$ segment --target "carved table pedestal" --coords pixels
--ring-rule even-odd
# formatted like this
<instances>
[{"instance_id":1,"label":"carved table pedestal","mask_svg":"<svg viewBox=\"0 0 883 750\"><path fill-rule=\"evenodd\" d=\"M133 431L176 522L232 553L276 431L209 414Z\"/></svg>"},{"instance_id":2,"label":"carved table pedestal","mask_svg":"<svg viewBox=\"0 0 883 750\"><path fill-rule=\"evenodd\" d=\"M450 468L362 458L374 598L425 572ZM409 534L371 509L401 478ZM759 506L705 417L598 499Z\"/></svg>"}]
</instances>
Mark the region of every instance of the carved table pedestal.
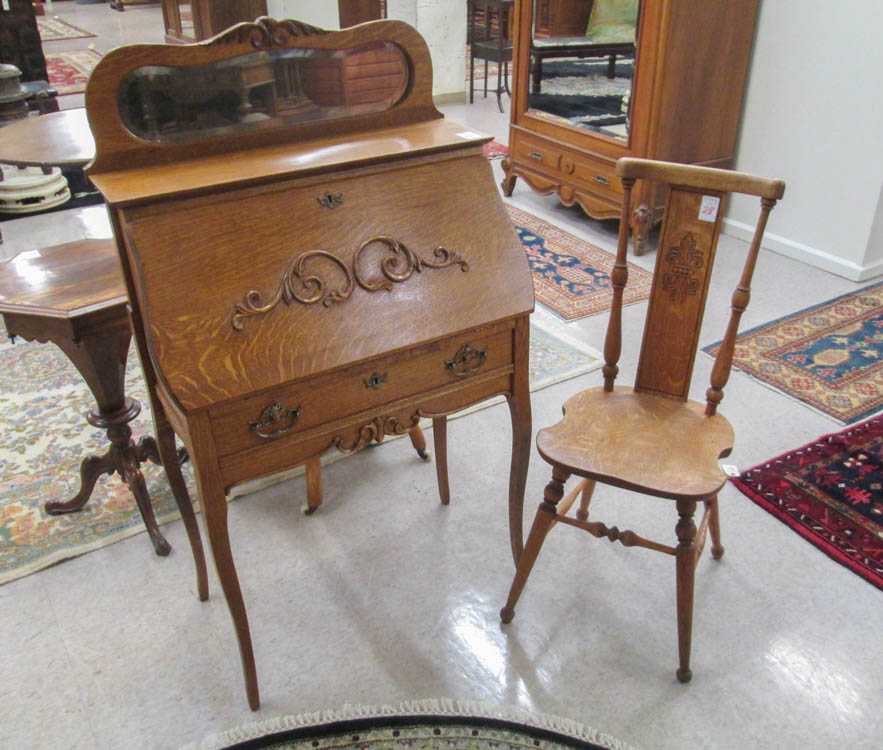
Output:
<instances>
[{"instance_id":1,"label":"carved table pedestal","mask_svg":"<svg viewBox=\"0 0 883 750\"><path fill-rule=\"evenodd\" d=\"M127 298L114 241L110 239L90 239L22 253L0 267L0 308L10 337L56 344L77 368L94 396L97 407L86 415L89 424L106 430L111 445L105 454L85 457L81 465L81 484L79 492L70 500L46 502L46 511L53 515L80 511L89 499L99 476L116 473L125 481L134 496L156 553L163 556L168 555L171 547L159 530L140 467L147 460L161 464L155 438L146 435L135 444L129 424L141 411L141 403L124 395L127 356L132 334L127 307Z\"/></svg>"}]
</instances>

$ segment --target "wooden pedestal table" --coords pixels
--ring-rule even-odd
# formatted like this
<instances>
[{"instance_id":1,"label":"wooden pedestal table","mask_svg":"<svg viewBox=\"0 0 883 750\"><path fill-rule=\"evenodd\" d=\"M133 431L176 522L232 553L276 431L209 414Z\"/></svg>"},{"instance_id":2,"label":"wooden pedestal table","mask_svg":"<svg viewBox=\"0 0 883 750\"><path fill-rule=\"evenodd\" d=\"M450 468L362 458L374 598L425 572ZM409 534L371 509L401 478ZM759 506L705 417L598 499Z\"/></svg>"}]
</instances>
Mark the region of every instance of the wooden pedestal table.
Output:
<instances>
[{"instance_id":1,"label":"wooden pedestal table","mask_svg":"<svg viewBox=\"0 0 883 750\"><path fill-rule=\"evenodd\" d=\"M132 335L125 287L121 274L114 239L88 239L38 250L24 252L0 266L0 309L9 335L30 341L53 342L63 351L81 374L96 400L96 408L85 415L90 425L106 430L111 445L105 454L85 457L81 465L81 486L76 495L68 501L49 501L45 507L48 514L57 515L81 510L89 499L98 478L105 474L119 474L133 494L156 553L162 556L168 555L171 547L158 528L140 465L149 460L156 464L164 463L175 498L185 523L199 570L202 552L196 521L180 469L173 439L160 446L151 435L134 442L129 424L140 412L141 406L137 400L125 396L125 375L127 356Z\"/></svg>"}]
</instances>

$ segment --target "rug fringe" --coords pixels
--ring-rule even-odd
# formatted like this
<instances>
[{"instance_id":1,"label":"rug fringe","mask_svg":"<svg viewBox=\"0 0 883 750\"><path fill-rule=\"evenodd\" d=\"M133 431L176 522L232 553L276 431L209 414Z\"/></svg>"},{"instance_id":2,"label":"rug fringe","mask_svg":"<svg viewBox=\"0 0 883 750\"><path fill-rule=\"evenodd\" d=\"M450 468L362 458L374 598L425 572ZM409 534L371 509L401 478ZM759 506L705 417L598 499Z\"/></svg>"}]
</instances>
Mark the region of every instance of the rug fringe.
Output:
<instances>
[{"instance_id":1,"label":"rug fringe","mask_svg":"<svg viewBox=\"0 0 883 750\"><path fill-rule=\"evenodd\" d=\"M353 720L402 716L425 717L429 716L492 719L510 722L557 733L612 750L634 750L633 746L605 733L574 720L553 715L532 713L520 708L473 701L444 698L405 701L397 705L370 706L347 703L341 708L277 717L265 721L248 723L221 733L209 736L200 742L186 745L181 750L220 750L231 745L278 733Z\"/></svg>"}]
</instances>

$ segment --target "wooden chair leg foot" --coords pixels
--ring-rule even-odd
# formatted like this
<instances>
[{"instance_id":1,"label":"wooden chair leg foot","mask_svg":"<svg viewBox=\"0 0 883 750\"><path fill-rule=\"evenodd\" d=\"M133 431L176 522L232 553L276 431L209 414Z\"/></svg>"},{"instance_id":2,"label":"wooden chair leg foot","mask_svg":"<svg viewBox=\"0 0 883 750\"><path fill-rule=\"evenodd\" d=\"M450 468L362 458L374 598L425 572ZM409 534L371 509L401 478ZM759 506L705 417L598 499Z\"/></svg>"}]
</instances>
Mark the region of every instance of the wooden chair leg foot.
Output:
<instances>
[{"instance_id":1,"label":"wooden chair leg foot","mask_svg":"<svg viewBox=\"0 0 883 750\"><path fill-rule=\"evenodd\" d=\"M709 518L709 529L712 543L711 550L713 559L720 560L723 556L724 552L724 548L721 544L721 537L718 498L716 496L706 501L709 508L710 517Z\"/></svg>"},{"instance_id":2,"label":"wooden chair leg foot","mask_svg":"<svg viewBox=\"0 0 883 750\"><path fill-rule=\"evenodd\" d=\"M676 534L679 542L676 553L677 588L677 621L679 660L678 680L683 683L689 682L692 675L690 668L694 595L695 561L695 546L696 528L693 518L696 506L696 500L681 499L676 502L679 519L676 528Z\"/></svg>"},{"instance_id":3,"label":"wooden chair leg foot","mask_svg":"<svg viewBox=\"0 0 883 750\"><path fill-rule=\"evenodd\" d=\"M503 623L509 623L514 617L514 610L534 565L549 530L555 525L557 517L557 504L563 496L564 486L567 476L556 467L553 472L553 478L545 488L544 499L537 511L525 547L518 560L515 574L505 606L501 609L500 614Z\"/></svg>"}]
</instances>

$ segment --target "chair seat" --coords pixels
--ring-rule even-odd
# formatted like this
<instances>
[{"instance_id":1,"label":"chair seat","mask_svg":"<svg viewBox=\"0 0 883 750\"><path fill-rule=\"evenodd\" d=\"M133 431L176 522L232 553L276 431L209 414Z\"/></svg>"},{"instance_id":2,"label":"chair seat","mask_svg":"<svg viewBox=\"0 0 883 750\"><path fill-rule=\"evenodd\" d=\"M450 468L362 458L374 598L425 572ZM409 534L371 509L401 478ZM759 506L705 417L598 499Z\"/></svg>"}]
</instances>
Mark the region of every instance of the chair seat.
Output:
<instances>
[{"instance_id":1,"label":"chair seat","mask_svg":"<svg viewBox=\"0 0 883 750\"><path fill-rule=\"evenodd\" d=\"M648 494L670 498L700 498L715 494L725 484L726 476L717 461L730 454L735 436L729 422L721 415L705 416L705 405L690 401L685 402L636 391L629 387L618 387L608 393L601 388L586 390L570 398L564 405L564 418L554 426L541 430L537 437L538 451L547 462L559 465L575 474Z\"/></svg>"}]
</instances>

